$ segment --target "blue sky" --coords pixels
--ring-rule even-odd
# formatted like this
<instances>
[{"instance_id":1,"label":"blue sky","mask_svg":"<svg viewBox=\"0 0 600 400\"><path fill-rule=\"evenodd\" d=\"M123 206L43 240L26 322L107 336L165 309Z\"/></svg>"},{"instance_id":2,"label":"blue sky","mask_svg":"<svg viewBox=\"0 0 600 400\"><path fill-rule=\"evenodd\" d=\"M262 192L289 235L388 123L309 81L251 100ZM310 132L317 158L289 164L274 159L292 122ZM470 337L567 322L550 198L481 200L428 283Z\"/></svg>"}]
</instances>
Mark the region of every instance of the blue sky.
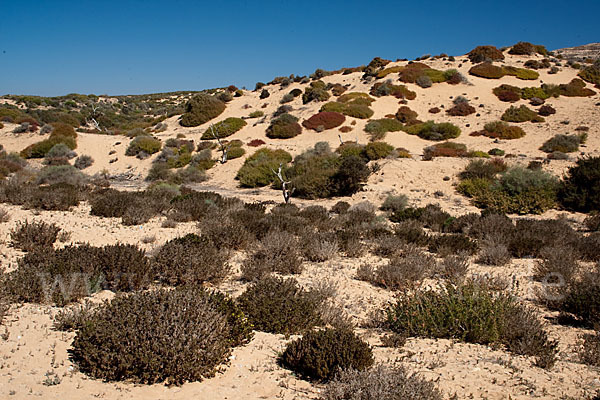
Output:
<instances>
[{"instance_id":1,"label":"blue sky","mask_svg":"<svg viewBox=\"0 0 600 400\"><path fill-rule=\"evenodd\" d=\"M366 64L375 56L392 59L417 57L427 53L460 55L481 44L507 46L523 39L552 49L600 41L597 17L600 13L600 0L570 2L549 0L509 1L370 1L277 1L273 0L235 1L142 1L124 0L118 1L2 0L0 31L0 94L29 94L52 96L70 93L135 94L182 90L199 90L232 84L252 88L257 81L270 81L273 77L292 74L307 75L317 68L330 69Z\"/></svg>"}]
</instances>

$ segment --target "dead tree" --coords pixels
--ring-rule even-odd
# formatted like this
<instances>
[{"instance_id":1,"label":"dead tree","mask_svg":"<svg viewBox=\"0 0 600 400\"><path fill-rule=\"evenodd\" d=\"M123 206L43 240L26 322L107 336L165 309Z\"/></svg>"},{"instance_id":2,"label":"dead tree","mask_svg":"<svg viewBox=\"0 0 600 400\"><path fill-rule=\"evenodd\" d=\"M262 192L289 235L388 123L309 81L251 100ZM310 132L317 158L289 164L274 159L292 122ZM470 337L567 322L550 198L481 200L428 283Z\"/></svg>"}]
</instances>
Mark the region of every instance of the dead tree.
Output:
<instances>
[{"instance_id":1,"label":"dead tree","mask_svg":"<svg viewBox=\"0 0 600 400\"><path fill-rule=\"evenodd\" d=\"M102 131L99 124L95 118L98 115L97 110L98 110L95 104L93 103L91 104L92 112L92 113L90 117L91 121L91 122L96 130L101 131Z\"/></svg>"},{"instance_id":2,"label":"dead tree","mask_svg":"<svg viewBox=\"0 0 600 400\"><path fill-rule=\"evenodd\" d=\"M209 130L210 128L211 135L217 140L220 150L222 153L221 160L220 158L220 163L223 164L227 162L228 152L228 145L224 144L221 139L217 132L215 132L214 126L215 125L211 124Z\"/></svg>"},{"instance_id":3,"label":"dead tree","mask_svg":"<svg viewBox=\"0 0 600 400\"><path fill-rule=\"evenodd\" d=\"M294 192L295 188L288 190L288 185L292 182L288 181L285 181L282 174L282 164L280 163L278 170L278 171L271 169L272 171L276 176L279 180L282 186L282 193L286 204L289 204L291 200L291 196Z\"/></svg>"}]
</instances>

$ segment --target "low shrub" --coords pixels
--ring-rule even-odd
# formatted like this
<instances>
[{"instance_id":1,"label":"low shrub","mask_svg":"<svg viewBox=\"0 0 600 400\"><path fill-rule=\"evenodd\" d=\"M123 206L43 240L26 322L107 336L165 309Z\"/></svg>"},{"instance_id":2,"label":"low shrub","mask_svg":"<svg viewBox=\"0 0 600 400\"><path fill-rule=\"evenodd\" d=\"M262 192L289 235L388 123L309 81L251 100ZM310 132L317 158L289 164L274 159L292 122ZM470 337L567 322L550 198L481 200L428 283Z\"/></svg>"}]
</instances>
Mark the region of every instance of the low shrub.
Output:
<instances>
[{"instance_id":1,"label":"low shrub","mask_svg":"<svg viewBox=\"0 0 600 400\"><path fill-rule=\"evenodd\" d=\"M242 157L245 153L245 151L242 147L234 146L229 148L227 152L227 156L228 160L230 160Z\"/></svg>"},{"instance_id":2,"label":"low shrub","mask_svg":"<svg viewBox=\"0 0 600 400\"><path fill-rule=\"evenodd\" d=\"M217 117L225 110L226 106L224 102L213 96L204 93L200 93L191 98L185 105L185 111L180 120L180 124L185 127L193 127L201 125Z\"/></svg>"},{"instance_id":3,"label":"low shrub","mask_svg":"<svg viewBox=\"0 0 600 400\"><path fill-rule=\"evenodd\" d=\"M466 145L458 143L450 142L443 142L424 148L423 153L423 160L430 160L436 157L466 157L468 153Z\"/></svg>"},{"instance_id":4,"label":"low shrub","mask_svg":"<svg viewBox=\"0 0 600 400\"><path fill-rule=\"evenodd\" d=\"M367 119L373 116L374 112L369 107L374 100L368 94L360 92L353 92L349 93L346 93L339 97L336 102L331 102L327 103L321 107L320 111L338 112L351 117L362 119Z\"/></svg>"},{"instance_id":5,"label":"low shrub","mask_svg":"<svg viewBox=\"0 0 600 400\"><path fill-rule=\"evenodd\" d=\"M566 209L583 212L596 211L600 210L600 157L585 157L577 160L575 165L569 168L560 186L558 197L561 204Z\"/></svg>"},{"instance_id":6,"label":"low shrub","mask_svg":"<svg viewBox=\"0 0 600 400\"><path fill-rule=\"evenodd\" d=\"M325 83L319 80L313 82L306 88L304 93L302 97L303 103L304 105L312 101L323 102L321 101L326 101L330 98L330 94L327 91Z\"/></svg>"},{"instance_id":7,"label":"low shrub","mask_svg":"<svg viewBox=\"0 0 600 400\"><path fill-rule=\"evenodd\" d=\"M478 46L469 52L467 55L470 61L474 64L491 61L495 61L504 60L505 57L503 53L494 46L488 46Z\"/></svg>"},{"instance_id":8,"label":"low shrub","mask_svg":"<svg viewBox=\"0 0 600 400\"><path fill-rule=\"evenodd\" d=\"M365 370L374 363L372 351L367 343L362 340L349 330L333 329L307 332L302 338L290 342L280 357L280 361L283 366L292 370L303 377L313 380L331 380L339 369Z\"/></svg>"},{"instance_id":9,"label":"low shrub","mask_svg":"<svg viewBox=\"0 0 600 400\"><path fill-rule=\"evenodd\" d=\"M442 393L435 387L433 383L408 372L404 367L386 367L379 365L374 368L362 371L358 371L351 369L340 371L333 380L328 383L320 397L321 400L370 400L374 399L385 400L401 399L406 400L439 400L443 398Z\"/></svg>"},{"instance_id":10,"label":"low shrub","mask_svg":"<svg viewBox=\"0 0 600 400\"><path fill-rule=\"evenodd\" d=\"M205 282L219 282L229 273L228 257L227 253L218 249L208 237L190 234L168 241L160 248L152 260L152 267L153 275L161 282L168 285L181 285Z\"/></svg>"},{"instance_id":11,"label":"low shrub","mask_svg":"<svg viewBox=\"0 0 600 400\"><path fill-rule=\"evenodd\" d=\"M206 140L215 140L214 134L220 138L228 137L232 135L248 124L242 118L230 117L224 120L219 122L215 124L210 127L202 134L201 139Z\"/></svg>"},{"instance_id":12,"label":"low shrub","mask_svg":"<svg viewBox=\"0 0 600 400\"><path fill-rule=\"evenodd\" d=\"M548 247L541 249L539 255L541 259L536 262L533 275L534 279L551 284L562 284L570 282L579 269L577 261L577 255L574 249L569 246L563 245L559 245L555 247Z\"/></svg>"},{"instance_id":13,"label":"low shrub","mask_svg":"<svg viewBox=\"0 0 600 400\"><path fill-rule=\"evenodd\" d=\"M477 243L466 236L462 234L444 234L432 238L429 243L428 250L433 253L437 253L443 256L447 256L451 254L465 253L471 255L476 253L478 249Z\"/></svg>"},{"instance_id":14,"label":"low shrub","mask_svg":"<svg viewBox=\"0 0 600 400\"><path fill-rule=\"evenodd\" d=\"M521 105L519 108L512 106L505 111L501 117L501 121L521 123L522 122L544 122L544 118L540 116L534 111L530 109L525 105Z\"/></svg>"},{"instance_id":15,"label":"low shrub","mask_svg":"<svg viewBox=\"0 0 600 400\"><path fill-rule=\"evenodd\" d=\"M320 322L319 310L322 300L316 293L306 291L300 287L294 278L286 279L278 277L264 277L247 288L237 299L238 304L244 312L254 329L266 332L289 335L305 332Z\"/></svg>"},{"instance_id":16,"label":"low shrub","mask_svg":"<svg viewBox=\"0 0 600 400\"><path fill-rule=\"evenodd\" d=\"M544 105L539 108L538 113L541 116L548 116L552 115L556 113L556 111L552 106L548 105Z\"/></svg>"},{"instance_id":17,"label":"low shrub","mask_svg":"<svg viewBox=\"0 0 600 400\"><path fill-rule=\"evenodd\" d=\"M540 149L541 150L547 153L557 152L567 153L574 152L579 150L579 145L586 142L585 141L587 134L579 135L575 135L557 134L545 142Z\"/></svg>"},{"instance_id":18,"label":"low shrub","mask_svg":"<svg viewBox=\"0 0 600 400\"><path fill-rule=\"evenodd\" d=\"M247 146L252 147L258 147L265 144L265 143L263 140L259 139L253 139L247 143Z\"/></svg>"},{"instance_id":19,"label":"low shrub","mask_svg":"<svg viewBox=\"0 0 600 400\"><path fill-rule=\"evenodd\" d=\"M387 132L395 132L400 131L404 127L402 123L395 119L384 118L382 119L372 120L367 123L364 128L365 132L369 133L372 140L379 140L384 138Z\"/></svg>"},{"instance_id":20,"label":"low shrub","mask_svg":"<svg viewBox=\"0 0 600 400\"><path fill-rule=\"evenodd\" d=\"M595 91L587 88L585 83L582 79L575 78L566 84L555 85L549 84L543 84L542 89L551 96L557 97L562 95L568 97L587 97L595 95Z\"/></svg>"},{"instance_id":21,"label":"low shrub","mask_svg":"<svg viewBox=\"0 0 600 400\"><path fill-rule=\"evenodd\" d=\"M274 139L286 139L294 137L301 133L302 129L301 125L297 122L298 118L290 114L284 113L273 119L270 125L267 129L266 133L267 137Z\"/></svg>"},{"instance_id":22,"label":"low shrub","mask_svg":"<svg viewBox=\"0 0 600 400\"><path fill-rule=\"evenodd\" d=\"M399 99L414 100L416 97L416 93L410 90L404 85L395 85L391 83L387 82L379 82L374 84L370 91L370 94L376 97L389 96L387 95L393 96Z\"/></svg>"},{"instance_id":23,"label":"low shrub","mask_svg":"<svg viewBox=\"0 0 600 400\"><path fill-rule=\"evenodd\" d=\"M56 145L61 143L66 145L69 149L75 149L77 146L75 138L64 136L57 136L51 135L49 138L35 143L28 146L20 152L21 157L28 159L31 158L42 158Z\"/></svg>"},{"instance_id":24,"label":"low shrub","mask_svg":"<svg viewBox=\"0 0 600 400\"><path fill-rule=\"evenodd\" d=\"M522 80L534 80L539 78L539 73L533 70L508 66L499 66L486 62L474 66L469 70L469 74L479 77L489 79L499 79L507 75L515 77Z\"/></svg>"},{"instance_id":25,"label":"low shrub","mask_svg":"<svg viewBox=\"0 0 600 400\"><path fill-rule=\"evenodd\" d=\"M336 112L330 112L322 111L312 116L303 122L302 124L306 129L310 129L315 130L319 132L325 130L332 129L341 125L345 122L345 117L343 114Z\"/></svg>"},{"instance_id":26,"label":"low shrub","mask_svg":"<svg viewBox=\"0 0 600 400\"><path fill-rule=\"evenodd\" d=\"M508 53L512 55L530 55L538 53L542 55L546 55L548 53L544 46L540 45L534 45L528 42L519 42L512 46Z\"/></svg>"},{"instance_id":27,"label":"low shrub","mask_svg":"<svg viewBox=\"0 0 600 400\"><path fill-rule=\"evenodd\" d=\"M422 280L430 276L436 267L436 263L434 258L415 247L408 246L403 250L392 255L388 263L374 268L368 265L364 265L360 267L357 273L358 278L383 287L394 290L398 290L414 288L420 284Z\"/></svg>"},{"instance_id":28,"label":"low shrub","mask_svg":"<svg viewBox=\"0 0 600 400\"><path fill-rule=\"evenodd\" d=\"M500 157L505 155L505 151L501 149L497 148L493 148L488 151L488 154L492 156L496 156Z\"/></svg>"},{"instance_id":29,"label":"low shrub","mask_svg":"<svg viewBox=\"0 0 600 400\"><path fill-rule=\"evenodd\" d=\"M100 248L87 245L69 246L56 250L41 248L35 251L28 253L18 261L18 268L8 274L6 282L7 291L16 302L52 303L61 306L90 295L100 290L106 289L116 291L133 291L147 288L152 279L149 273L148 262L143 251L132 245L123 245L119 244Z\"/></svg>"},{"instance_id":30,"label":"low shrub","mask_svg":"<svg viewBox=\"0 0 600 400\"><path fill-rule=\"evenodd\" d=\"M503 243L491 240L482 243L477 262L485 265L498 266L505 265L511 261L511 254L509 251L507 246Z\"/></svg>"},{"instance_id":31,"label":"low shrub","mask_svg":"<svg viewBox=\"0 0 600 400\"><path fill-rule=\"evenodd\" d=\"M499 173L506 171L507 167L501 160L497 161L471 160L467 166L458 175L461 180L470 179L481 179L494 180Z\"/></svg>"},{"instance_id":32,"label":"low shrub","mask_svg":"<svg viewBox=\"0 0 600 400\"><path fill-rule=\"evenodd\" d=\"M395 116L397 120L404 124L411 125L422 122L417 119L418 115L417 113L406 106L401 106L396 113Z\"/></svg>"},{"instance_id":33,"label":"low shrub","mask_svg":"<svg viewBox=\"0 0 600 400\"><path fill-rule=\"evenodd\" d=\"M303 254L306 259L312 262L323 262L335 257L339 249L338 241L335 235L332 233L319 232L315 233L311 232L303 237L302 244Z\"/></svg>"},{"instance_id":34,"label":"low shrub","mask_svg":"<svg viewBox=\"0 0 600 400\"><path fill-rule=\"evenodd\" d=\"M292 233L276 230L270 230L260 242L258 247L244 262L241 267L242 274L242 278L248 281L259 279L271 273L276 272L283 274L299 274L302 270L298 240Z\"/></svg>"},{"instance_id":35,"label":"low shrub","mask_svg":"<svg viewBox=\"0 0 600 400\"><path fill-rule=\"evenodd\" d=\"M379 142L371 142L366 145L364 149L364 154L369 161L377 160L385 158L391 155L395 148L387 143L377 141Z\"/></svg>"},{"instance_id":36,"label":"low shrub","mask_svg":"<svg viewBox=\"0 0 600 400\"><path fill-rule=\"evenodd\" d=\"M446 111L447 114L453 116L466 116L475 113L476 111L474 107L465 102L461 103L459 103L450 108Z\"/></svg>"},{"instance_id":37,"label":"low shrub","mask_svg":"<svg viewBox=\"0 0 600 400\"><path fill-rule=\"evenodd\" d=\"M585 273L577 279L569 282L566 292L562 301L559 305L559 309L564 312L571 314L581 323L585 326L598 330L600 326L600 297L597 296L600 294L600 266L597 264L594 270Z\"/></svg>"},{"instance_id":38,"label":"low shrub","mask_svg":"<svg viewBox=\"0 0 600 400\"><path fill-rule=\"evenodd\" d=\"M408 205L408 199L406 195L391 195L391 194L386 197L380 208L383 211L391 212L392 213L396 212L400 212L405 209Z\"/></svg>"},{"instance_id":39,"label":"low shrub","mask_svg":"<svg viewBox=\"0 0 600 400\"><path fill-rule=\"evenodd\" d=\"M240 310L227 297L194 287L176 290L160 290L117 297L111 301L103 304L77 333L69 353L82 372L96 378L108 381L129 381L146 384L163 383L170 385L180 385L185 382L198 381L215 375L218 366L226 362L233 347L247 342L251 336L249 326Z\"/></svg>"},{"instance_id":40,"label":"low shrub","mask_svg":"<svg viewBox=\"0 0 600 400\"><path fill-rule=\"evenodd\" d=\"M23 222L19 222L14 230L10 231L11 244L12 246L27 252L46 249L52 249L55 241L56 241L61 228L53 224L49 224L42 221L38 222L30 222L26 220Z\"/></svg>"},{"instance_id":41,"label":"low shrub","mask_svg":"<svg viewBox=\"0 0 600 400\"><path fill-rule=\"evenodd\" d=\"M493 93L498 97L498 99L504 102L515 102L521 100L521 88L507 84L503 84L493 89Z\"/></svg>"},{"instance_id":42,"label":"low shrub","mask_svg":"<svg viewBox=\"0 0 600 400\"><path fill-rule=\"evenodd\" d=\"M432 121L426 122L410 126L406 126L403 130L407 133L412 135L416 135L423 139L436 141L452 139L457 137L461 134L460 128L450 123L436 123Z\"/></svg>"},{"instance_id":43,"label":"low shrub","mask_svg":"<svg viewBox=\"0 0 600 400\"><path fill-rule=\"evenodd\" d=\"M60 158L71 159L76 157L76 153L63 143L58 143L51 148L45 156L46 159Z\"/></svg>"},{"instance_id":44,"label":"low shrub","mask_svg":"<svg viewBox=\"0 0 600 400\"><path fill-rule=\"evenodd\" d=\"M456 286L449 284L442 290L420 290L413 294L400 297L396 303L387 308L386 324L393 331L402 335L433 338L451 338L470 343L487 344L501 344L506 346L509 351L519 354L535 356L537 365L546 368L553 366L556 343L549 340L541 323L530 309L523 306L512 296L502 293L494 294L487 288L470 282L463 285Z\"/></svg>"},{"instance_id":45,"label":"low shrub","mask_svg":"<svg viewBox=\"0 0 600 400\"><path fill-rule=\"evenodd\" d=\"M138 136L131 140L130 144L126 150L125 155L130 156L135 156L142 157L150 155L156 153L161 149L162 145L161 141L155 138L148 136L142 135L144 136Z\"/></svg>"},{"instance_id":46,"label":"low shrub","mask_svg":"<svg viewBox=\"0 0 600 400\"><path fill-rule=\"evenodd\" d=\"M93 164L94 161L92 157L88 155L81 155L76 159L74 163L74 167L80 170L82 170L89 167Z\"/></svg>"},{"instance_id":47,"label":"low shrub","mask_svg":"<svg viewBox=\"0 0 600 400\"><path fill-rule=\"evenodd\" d=\"M600 61L596 60L593 64L583 67L578 74L579 77L588 82L596 85L600 84Z\"/></svg>"},{"instance_id":48,"label":"low shrub","mask_svg":"<svg viewBox=\"0 0 600 400\"><path fill-rule=\"evenodd\" d=\"M260 187L270 185L277 179L273 171L278 169L279 165L289 163L292 159L290 154L283 150L273 150L266 148L262 148L257 151L246 159L244 163L236 175L236 178L242 187Z\"/></svg>"},{"instance_id":49,"label":"low shrub","mask_svg":"<svg viewBox=\"0 0 600 400\"><path fill-rule=\"evenodd\" d=\"M264 112L259 110L251 112L248 116L250 118L259 118L264 116Z\"/></svg>"},{"instance_id":50,"label":"low shrub","mask_svg":"<svg viewBox=\"0 0 600 400\"><path fill-rule=\"evenodd\" d=\"M81 187L88 183L88 177L75 167L68 165L64 165L48 166L44 168L39 172L35 182L39 185L58 185L62 184L77 187Z\"/></svg>"},{"instance_id":51,"label":"low shrub","mask_svg":"<svg viewBox=\"0 0 600 400\"><path fill-rule=\"evenodd\" d=\"M503 121L494 121L494 122L485 123L483 131L476 132L476 135L482 135L490 138L508 140L521 138L521 137L525 136L525 131L520 127L516 126L512 126L507 123Z\"/></svg>"},{"instance_id":52,"label":"low shrub","mask_svg":"<svg viewBox=\"0 0 600 400\"><path fill-rule=\"evenodd\" d=\"M600 367L600 332L594 332L594 333L583 334L583 340L580 352L579 353L581 360L584 364Z\"/></svg>"}]
</instances>

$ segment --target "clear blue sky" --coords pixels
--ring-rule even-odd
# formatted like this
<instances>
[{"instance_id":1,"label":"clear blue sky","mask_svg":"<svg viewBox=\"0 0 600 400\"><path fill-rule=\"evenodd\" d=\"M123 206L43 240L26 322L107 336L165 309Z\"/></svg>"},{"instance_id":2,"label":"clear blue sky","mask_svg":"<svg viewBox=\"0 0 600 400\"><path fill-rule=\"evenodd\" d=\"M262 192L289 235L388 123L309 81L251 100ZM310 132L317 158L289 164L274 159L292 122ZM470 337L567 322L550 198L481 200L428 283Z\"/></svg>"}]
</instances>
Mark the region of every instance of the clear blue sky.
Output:
<instances>
[{"instance_id":1,"label":"clear blue sky","mask_svg":"<svg viewBox=\"0 0 600 400\"><path fill-rule=\"evenodd\" d=\"M316 68L331 69L366 64L375 56L392 59L417 57L427 53L464 54L476 45L487 44L506 46L522 40L544 45L551 49L600 41L598 23L600 0L585 0L576 2L548 0L508 1L416 1L355 1L351 0L289 1L262 0L246 1L169 1L95 0L50 1L0 0L0 94L28 94L55 96L74 92L88 94L135 94L182 90L199 90L232 84L253 88L256 81L270 81L274 76L311 74Z\"/></svg>"}]
</instances>

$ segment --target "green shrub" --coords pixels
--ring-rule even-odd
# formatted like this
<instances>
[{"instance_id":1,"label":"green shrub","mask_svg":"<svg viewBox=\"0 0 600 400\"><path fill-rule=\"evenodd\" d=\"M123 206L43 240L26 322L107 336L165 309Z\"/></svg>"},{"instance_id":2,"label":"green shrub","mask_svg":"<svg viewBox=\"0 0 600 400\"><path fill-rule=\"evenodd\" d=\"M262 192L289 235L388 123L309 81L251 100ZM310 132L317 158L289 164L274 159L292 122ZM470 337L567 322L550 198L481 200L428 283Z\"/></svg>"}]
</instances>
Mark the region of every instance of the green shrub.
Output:
<instances>
[{"instance_id":1,"label":"green shrub","mask_svg":"<svg viewBox=\"0 0 600 400\"><path fill-rule=\"evenodd\" d=\"M327 92L325 83L321 81L314 81L306 88L302 98L303 100L303 104L306 104L312 101L317 101L319 102L326 101L330 98L330 94Z\"/></svg>"},{"instance_id":2,"label":"green shrub","mask_svg":"<svg viewBox=\"0 0 600 400\"><path fill-rule=\"evenodd\" d=\"M391 83L387 82L379 82L374 84L370 91L370 94L376 97L389 96L387 95L393 96L399 99L414 100L416 97L416 93L410 90L404 85L395 85Z\"/></svg>"},{"instance_id":3,"label":"green shrub","mask_svg":"<svg viewBox=\"0 0 600 400\"><path fill-rule=\"evenodd\" d=\"M504 60L505 57L503 53L494 46L478 46L470 51L467 55L469 59L473 64L490 61L495 61Z\"/></svg>"},{"instance_id":4,"label":"green shrub","mask_svg":"<svg viewBox=\"0 0 600 400\"><path fill-rule=\"evenodd\" d=\"M513 139L517 139L525 136L525 131L520 127L516 126L512 126L507 123L503 121L494 121L485 124L483 130L477 133L491 138L495 138L507 140Z\"/></svg>"},{"instance_id":5,"label":"green shrub","mask_svg":"<svg viewBox=\"0 0 600 400\"><path fill-rule=\"evenodd\" d=\"M536 357L536 362L540 367L552 367L556 350L556 343L549 340L541 324L533 312L518 303L514 297L504 293L494 294L484 287L471 283L457 286L449 284L441 291L421 290L411 295L405 295L387 309L387 325L392 331L407 336L435 338L450 338L471 343L486 344L503 344L512 352Z\"/></svg>"},{"instance_id":6,"label":"green shrub","mask_svg":"<svg viewBox=\"0 0 600 400\"><path fill-rule=\"evenodd\" d=\"M159 140L150 136L138 136L132 139L125 153L128 156L139 156L143 153L147 155L151 155L161 150L162 144Z\"/></svg>"},{"instance_id":7,"label":"green shrub","mask_svg":"<svg viewBox=\"0 0 600 400\"><path fill-rule=\"evenodd\" d=\"M343 114L336 112L332 112L322 111L306 119L302 124L306 129L310 129L314 130L319 131L330 129L337 127L343 124L345 120L345 116Z\"/></svg>"},{"instance_id":8,"label":"green shrub","mask_svg":"<svg viewBox=\"0 0 600 400\"><path fill-rule=\"evenodd\" d=\"M215 139L212 132L220 138L228 137L232 135L247 125L246 121L240 118L233 117L229 117L224 120L217 123L210 127L202 134L201 139L206 140L210 140Z\"/></svg>"},{"instance_id":9,"label":"green shrub","mask_svg":"<svg viewBox=\"0 0 600 400\"><path fill-rule=\"evenodd\" d=\"M263 148L258 150L252 155L246 159L243 165L237 173L236 177L242 187L260 187L270 185L277 179L273 171L278 169L279 165L289 163L292 159L290 154L283 150L272 150L267 148Z\"/></svg>"},{"instance_id":10,"label":"green shrub","mask_svg":"<svg viewBox=\"0 0 600 400\"><path fill-rule=\"evenodd\" d=\"M52 134L49 138L36 143L32 144L28 146L20 152L21 157L29 159L30 158L41 158L45 157L48 152L56 145L61 143L65 145L72 150L77 147L76 141L74 138L65 136L52 136Z\"/></svg>"},{"instance_id":11,"label":"green shrub","mask_svg":"<svg viewBox=\"0 0 600 400\"><path fill-rule=\"evenodd\" d=\"M284 113L273 119L270 125L267 129L266 133L267 137L277 139L284 139L291 138L296 136L302 132L302 128L300 124L298 124L298 118L287 113Z\"/></svg>"},{"instance_id":12,"label":"green shrub","mask_svg":"<svg viewBox=\"0 0 600 400\"><path fill-rule=\"evenodd\" d=\"M363 370L371 366L374 362L372 352L368 344L362 340L349 330L331 329L312 331L306 334L301 338L290 343L282 354L280 360L283 366L292 370L305 378L317 380L331 380L339 369L346 369Z\"/></svg>"},{"instance_id":13,"label":"green shrub","mask_svg":"<svg viewBox=\"0 0 600 400\"><path fill-rule=\"evenodd\" d=\"M530 99L534 98L538 98L544 100L549 98L550 96L544 89L536 87L525 87L527 88L523 88L520 90L521 96L521 98L529 100Z\"/></svg>"},{"instance_id":14,"label":"green shrub","mask_svg":"<svg viewBox=\"0 0 600 400\"><path fill-rule=\"evenodd\" d=\"M496 156L500 157L505 155L505 151L501 149L497 148L493 148L488 151L488 154L492 156Z\"/></svg>"},{"instance_id":15,"label":"green shrub","mask_svg":"<svg viewBox=\"0 0 600 400\"><path fill-rule=\"evenodd\" d=\"M161 282L170 285L179 285L206 282L219 282L229 273L229 267L227 263L228 255L216 247L208 237L189 234L183 237L173 239L165 243L158 251L152 262L153 275Z\"/></svg>"},{"instance_id":16,"label":"green shrub","mask_svg":"<svg viewBox=\"0 0 600 400\"><path fill-rule=\"evenodd\" d=\"M374 120L369 121L365 126L365 131L370 134L371 140L379 140L384 138L387 132L394 132L402 130L404 126L402 123L395 119L387 118L382 119Z\"/></svg>"},{"instance_id":17,"label":"green shrub","mask_svg":"<svg viewBox=\"0 0 600 400\"><path fill-rule=\"evenodd\" d=\"M63 184L78 187L84 186L87 183L88 179L80 170L70 165L59 165L55 166L47 166L40 171L36 179L36 183L40 185L44 184L49 185L54 185Z\"/></svg>"},{"instance_id":18,"label":"green shrub","mask_svg":"<svg viewBox=\"0 0 600 400\"><path fill-rule=\"evenodd\" d=\"M596 85L600 84L600 61L596 61L594 64L584 67L578 74L579 77L588 82Z\"/></svg>"},{"instance_id":19,"label":"green shrub","mask_svg":"<svg viewBox=\"0 0 600 400\"><path fill-rule=\"evenodd\" d=\"M259 118L264 116L264 112L259 110L255 111L254 111L249 114L249 118Z\"/></svg>"},{"instance_id":20,"label":"green shrub","mask_svg":"<svg viewBox=\"0 0 600 400\"><path fill-rule=\"evenodd\" d=\"M366 145L364 149L364 153L366 157L369 161L378 160L387 157L393 153L394 147L384 142L371 142Z\"/></svg>"},{"instance_id":21,"label":"green shrub","mask_svg":"<svg viewBox=\"0 0 600 400\"><path fill-rule=\"evenodd\" d=\"M346 142L341 145L336 149L336 153L337 153L342 157L347 157L351 155L364 158L364 154L365 146L354 142Z\"/></svg>"},{"instance_id":22,"label":"green shrub","mask_svg":"<svg viewBox=\"0 0 600 400\"><path fill-rule=\"evenodd\" d=\"M423 139L436 141L452 139L457 137L461 134L460 128L450 123L436 123L432 121L426 122L410 126L406 126L403 130L407 133L412 135L416 135Z\"/></svg>"},{"instance_id":23,"label":"green shrub","mask_svg":"<svg viewBox=\"0 0 600 400\"><path fill-rule=\"evenodd\" d=\"M537 53L543 55L547 55L548 53L545 47L541 45L534 45L528 42L519 42L512 46L508 53L512 55L531 55Z\"/></svg>"},{"instance_id":24,"label":"green shrub","mask_svg":"<svg viewBox=\"0 0 600 400\"><path fill-rule=\"evenodd\" d=\"M320 111L337 112L352 117L362 119L367 119L373 116L374 112L373 110L369 108L370 104L374 101L367 93L353 92L340 96L336 102L328 102L321 107Z\"/></svg>"},{"instance_id":25,"label":"green shrub","mask_svg":"<svg viewBox=\"0 0 600 400\"><path fill-rule=\"evenodd\" d=\"M544 122L544 118L540 116L534 111L530 109L525 105L521 105L519 108L512 106L505 111L501 117L501 121L521 123L522 122Z\"/></svg>"},{"instance_id":26,"label":"green shrub","mask_svg":"<svg viewBox=\"0 0 600 400\"><path fill-rule=\"evenodd\" d=\"M325 388L320 398L322 400L392 400L396 399L409 400L439 400L443 398L442 393L430 382L410 373L402 366L389 368L379 365L374 368L362 371L350 370L342 370Z\"/></svg>"},{"instance_id":27,"label":"green shrub","mask_svg":"<svg viewBox=\"0 0 600 400\"><path fill-rule=\"evenodd\" d=\"M200 93L191 98L185 105L185 113L181 116L180 124L185 127L193 127L201 125L220 115L225 110L226 106L224 102L213 96L204 93Z\"/></svg>"},{"instance_id":28,"label":"green shrub","mask_svg":"<svg viewBox=\"0 0 600 400\"><path fill-rule=\"evenodd\" d=\"M242 147L236 146L232 147L230 147L227 151L227 156L228 160L236 159L237 158L241 157L245 154L245 150Z\"/></svg>"},{"instance_id":29,"label":"green shrub","mask_svg":"<svg viewBox=\"0 0 600 400\"><path fill-rule=\"evenodd\" d=\"M185 382L200 381L215 374L219 365L227 361L232 347L247 342L251 335L242 312L226 297L197 288L188 288L180 290L161 290L118 297L102 305L77 333L70 351L71 356L82 372L96 378L108 381L120 381L124 380L147 384L160 383L180 385ZM239 335L240 330L246 334Z\"/></svg>"},{"instance_id":30,"label":"green shrub","mask_svg":"<svg viewBox=\"0 0 600 400\"><path fill-rule=\"evenodd\" d=\"M305 332L320 322L319 311L321 300L317 294L303 290L294 278L286 279L278 277L265 277L250 286L238 297L237 301L255 330L288 335Z\"/></svg>"},{"instance_id":31,"label":"green shrub","mask_svg":"<svg viewBox=\"0 0 600 400\"><path fill-rule=\"evenodd\" d=\"M550 153L558 151L563 153L567 153L574 152L579 150L579 145L585 142L586 134L580 135L575 135L557 134L545 142L540 149L541 150L547 153Z\"/></svg>"},{"instance_id":32,"label":"green shrub","mask_svg":"<svg viewBox=\"0 0 600 400\"><path fill-rule=\"evenodd\" d=\"M560 186L558 197L561 204L568 209L583 212L587 212L595 210L600 210L600 157L587 157L576 160L576 165L569 168Z\"/></svg>"},{"instance_id":33,"label":"green shrub","mask_svg":"<svg viewBox=\"0 0 600 400\"><path fill-rule=\"evenodd\" d=\"M49 224L42 221L29 223L26 219L25 222L19 222L14 230L10 231L11 245L26 252L46 249L52 249L55 241L56 241L61 228L53 224Z\"/></svg>"},{"instance_id":34,"label":"green shrub","mask_svg":"<svg viewBox=\"0 0 600 400\"><path fill-rule=\"evenodd\" d=\"M557 97L561 95L569 97L586 97L595 95L595 91L587 88L585 83L582 79L575 78L567 84L554 85L550 84L543 84L541 88L551 96Z\"/></svg>"},{"instance_id":35,"label":"green shrub","mask_svg":"<svg viewBox=\"0 0 600 400\"><path fill-rule=\"evenodd\" d=\"M534 80L539 78L539 73L536 71L528 69L509 66L499 66L486 62L474 66L469 70L469 74L479 77L489 79L499 79L506 75L514 76L522 80Z\"/></svg>"}]
</instances>

